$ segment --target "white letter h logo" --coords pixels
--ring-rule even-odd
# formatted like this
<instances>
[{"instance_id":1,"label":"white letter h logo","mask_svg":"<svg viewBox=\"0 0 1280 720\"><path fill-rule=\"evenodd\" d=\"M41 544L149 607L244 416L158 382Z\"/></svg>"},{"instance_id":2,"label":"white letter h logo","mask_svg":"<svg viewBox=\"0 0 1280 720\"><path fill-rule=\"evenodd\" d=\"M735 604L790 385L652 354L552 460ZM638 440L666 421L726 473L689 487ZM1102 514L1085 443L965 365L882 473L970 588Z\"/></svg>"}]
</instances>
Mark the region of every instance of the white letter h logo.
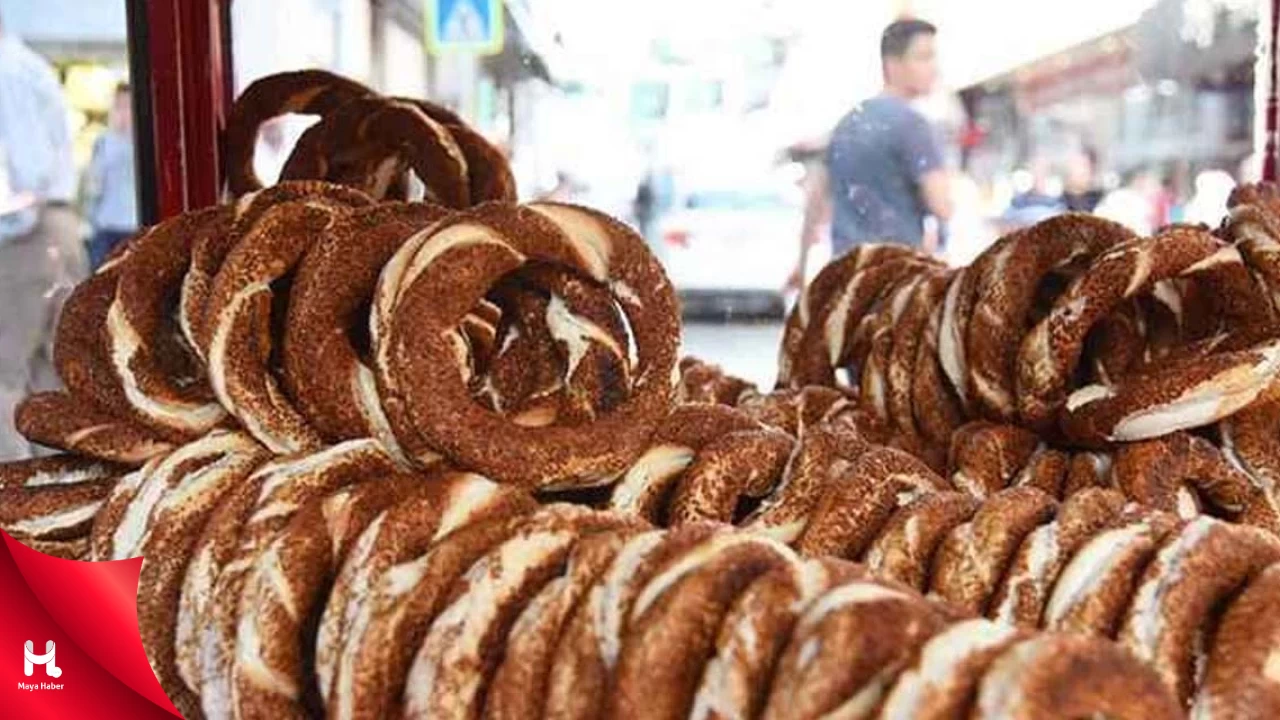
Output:
<instances>
[{"instance_id":1,"label":"white letter h logo","mask_svg":"<svg viewBox=\"0 0 1280 720\"><path fill-rule=\"evenodd\" d=\"M56 665L55 660L55 643L51 640L46 641L46 650L44 654L38 655L34 653L34 646L32 640L27 640L24 646L24 671L26 676L33 676L35 663L45 665L46 676L57 678L63 673Z\"/></svg>"}]
</instances>

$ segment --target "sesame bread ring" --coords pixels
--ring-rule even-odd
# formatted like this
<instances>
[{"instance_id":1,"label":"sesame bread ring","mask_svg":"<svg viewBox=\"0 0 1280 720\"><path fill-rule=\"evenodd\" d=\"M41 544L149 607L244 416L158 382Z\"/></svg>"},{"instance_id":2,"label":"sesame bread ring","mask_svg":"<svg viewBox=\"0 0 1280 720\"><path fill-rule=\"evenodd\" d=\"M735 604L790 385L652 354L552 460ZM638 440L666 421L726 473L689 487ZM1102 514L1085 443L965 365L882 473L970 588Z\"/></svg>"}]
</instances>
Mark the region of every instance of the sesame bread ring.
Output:
<instances>
[{"instance_id":1,"label":"sesame bread ring","mask_svg":"<svg viewBox=\"0 0 1280 720\"><path fill-rule=\"evenodd\" d=\"M138 580L137 609L139 633L152 669L169 698L188 716L199 714L199 702L177 672L174 641L180 594L191 549L216 505L233 487L245 479L267 456L266 451L245 434L216 432L179 450L174 455L199 453L208 462L198 467L193 464L176 473L173 484L161 489L161 495L146 521L148 527L137 548L143 560ZM139 497L145 496L155 479L162 478L165 471L162 464L141 489Z\"/></svg>"},{"instance_id":2,"label":"sesame bread ring","mask_svg":"<svg viewBox=\"0 0 1280 720\"><path fill-rule=\"evenodd\" d=\"M173 449L173 444L132 420L109 413L81 397L63 392L42 392L27 396L14 410L14 423L19 433L32 442L102 461L131 466L138 466Z\"/></svg>"},{"instance_id":3,"label":"sesame bread ring","mask_svg":"<svg viewBox=\"0 0 1280 720\"><path fill-rule=\"evenodd\" d=\"M868 547L862 558L868 569L878 577L899 582L921 592L927 591L935 552L953 529L969 521L980 506L981 502L966 493L945 491L922 494L893 513Z\"/></svg>"},{"instance_id":4,"label":"sesame bread ring","mask_svg":"<svg viewBox=\"0 0 1280 720\"><path fill-rule=\"evenodd\" d=\"M1044 629L1095 635L1110 638L1115 636L1142 574L1155 555L1165 537L1176 530L1177 519L1165 513L1147 513L1142 516L1118 522L1116 526L1097 534L1077 551L1059 575L1044 610L1041 625Z\"/></svg>"},{"instance_id":5,"label":"sesame bread ring","mask_svg":"<svg viewBox=\"0 0 1280 720\"><path fill-rule=\"evenodd\" d=\"M712 445L720 438L739 433L758 433L762 426L745 413L726 406L706 404L683 404L675 407L663 420L649 441L649 446L635 461L611 491L609 508L655 520L662 518L671 495L683 474L688 470L703 449Z\"/></svg>"},{"instance_id":6,"label":"sesame bread ring","mask_svg":"<svg viewBox=\"0 0 1280 720\"><path fill-rule=\"evenodd\" d=\"M117 245L117 252L92 274L74 287L63 302L57 318L52 352L54 367L70 394L99 407L111 414L126 417L130 416L130 406L124 390L116 379L104 331L109 310L115 297L122 270L127 264L133 243L155 231L152 227Z\"/></svg>"},{"instance_id":7,"label":"sesame bread ring","mask_svg":"<svg viewBox=\"0 0 1280 720\"><path fill-rule=\"evenodd\" d=\"M931 312L918 346L912 391L912 405L917 427L925 440L938 447L949 447L952 435L965 421L963 406L954 388L946 376L939 357L940 331L944 306L940 302ZM954 275L949 287L956 285Z\"/></svg>"},{"instance_id":8,"label":"sesame bread ring","mask_svg":"<svg viewBox=\"0 0 1280 720\"><path fill-rule=\"evenodd\" d=\"M833 414L855 410L855 403L843 392L834 388L810 385L799 389L782 388L766 393L748 391L737 401L737 407L760 422L780 429L795 437L799 437L808 428L832 418Z\"/></svg>"},{"instance_id":9,"label":"sesame bread ring","mask_svg":"<svg viewBox=\"0 0 1280 720\"><path fill-rule=\"evenodd\" d=\"M1031 456L1009 484L1014 487L1032 487L1060 499L1067 496L1062 490L1070 467L1071 455L1063 451L1041 446Z\"/></svg>"},{"instance_id":10,"label":"sesame bread ring","mask_svg":"<svg viewBox=\"0 0 1280 720\"><path fill-rule=\"evenodd\" d=\"M225 232L202 234L192 241L190 263L183 280L179 299L178 324L189 344L201 358L207 357L212 330L206 321L206 310L215 278L227 257L268 210L281 203L305 200L337 207L361 207L373 204L372 199L355 189L317 181L281 182L271 187L242 196L234 203L230 223Z\"/></svg>"},{"instance_id":11,"label":"sesame bread ring","mask_svg":"<svg viewBox=\"0 0 1280 720\"><path fill-rule=\"evenodd\" d=\"M1060 419L1061 430L1074 442L1090 445L1141 440L1213 423L1246 407L1261 395L1280 373L1280 341L1271 340L1245 350L1215 353L1204 357L1191 358L1131 374L1113 386L1088 385L1073 392L1065 403Z\"/></svg>"},{"instance_id":12,"label":"sesame bread ring","mask_svg":"<svg viewBox=\"0 0 1280 720\"><path fill-rule=\"evenodd\" d=\"M533 498L525 493L470 473L448 473L429 484L425 494L402 501L383 512L364 529L341 564L321 617L316 637L316 674L321 697L328 703L343 665L354 660L358 643L347 644L350 632L359 633L372 622L371 615L375 608L372 599L380 589L378 583L397 566L405 573L414 567L413 562L435 544L462 528L500 518L524 515L536 507Z\"/></svg>"},{"instance_id":13,"label":"sesame bread ring","mask_svg":"<svg viewBox=\"0 0 1280 720\"><path fill-rule=\"evenodd\" d=\"M504 652L508 633L521 612L543 587L560 575L575 543L586 533L598 532L602 528L594 525L599 519L584 519L581 523L573 522L562 528L535 522L498 545L473 564L455 586L451 602L433 620L409 670L405 686L405 715L412 717L475 717L481 712L488 684ZM619 523L602 529L639 528L638 524Z\"/></svg>"},{"instance_id":14,"label":"sesame bread ring","mask_svg":"<svg viewBox=\"0 0 1280 720\"><path fill-rule=\"evenodd\" d=\"M115 295L105 319L106 344L116 383L122 388L134 418L163 434L191 440L225 422L228 413L219 405L207 382L199 359L184 339L175 319L178 293L189 264L192 244L201 236L226 231L233 211L224 206L189 212L163 222L131 243L128 261L121 264Z\"/></svg>"},{"instance_id":15,"label":"sesame bread ring","mask_svg":"<svg viewBox=\"0 0 1280 720\"><path fill-rule=\"evenodd\" d=\"M412 101L368 95L350 100L307 130L300 136L281 173L281 177L292 180L317 179L352 186L378 199L391 199L388 191L397 185L403 170L412 169L426 186L426 200L452 208L464 208L472 205L467 159L449 129L426 114Z\"/></svg>"},{"instance_id":16,"label":"sesame bread ring","mask_svg":"<svg viewBox=\"0 0 1280 720\"><path fill-rule=\"evenodd\" d=\"M277 455L316 451L324 444L324 439L304 418L275 379L270 365L273 353L272 307L280 302L272 285L287 283L303 254L338 223L341 212L334 207L308 202L281 203L266 212L227 257L213 282L205 312L210 334L206 357L210 382L221 403L238 418L246 430Z\"/></svg>"},{"instance_id":17,"label":"sesame bread ring","mask_svg":"<svg viewBox=\"0 0 1280 720\"><path fill-rule=\"evenodd\" d=\"M989 667L981 682L971 717L983 720L1028 720L1051 717L1105 717L1120 720L1145 720L1151 718L1177 718L1184 714L1178 703L1152 670L1115 645L1091 638L1062 634L1042 634L1009 647Z\"/></svg>"},{"instance_id":18,"label":"sesame bread ring","mask_svg":"<svg viewBox=\"0 0 1280 720\"><path fill-rule=\"evenodd\" d=\"M122 476L111 488L103 503L94 514L89 533L90 547L88 559L95 561L104 561L112 559L112 538L125 516L125 512L149 476L164 459L164 455L152 459L142 466Z\"/></svg>"},{"instance_id":19,"label":"sesame bread ring","mask_svg":"<svg viewBox=\"0 0 1280 720\"><path fill-rule=\"evenodd\" d=\"M1270 527L1272 518L1280 516L1280 439L1275 432L1280 426L1280 401L1270 398L1262 398L1244 409L1224 419L1218 426L1223 454L1232 465L1244 472L1253 486L1252 499L1241 520L1262 527Z\"/></svg>"},{"instance_id":20,"label":"sesame bread ring","mask_svg":"<svg viewBox=\"0 0 1280 720\"><path fill-rule=\"evenodd\" d=\"M783 431L763 427L757 430L729 433L712 442L700 451L688 469L677 482L666 519L668 527L704 520L733 523L737 509L744 498L759 498L768 493L781 477L793 451L795 441Z\"/></svg>"},{"instance_id":21,"label":"sesame bread ring","mask_svg":"<svg viewBox=\"0 0 1280 720\"><path fill-rule=\"evenodd\" d=\"M867 339L865 345L856 341L856 345L865 347L865 357L860 353L850 364L858 369L859 397L861 406L879 419L890 424L888 368L896 335L895 331L904 313L926 277L922 274L907 279L895 286L886 296L883 308L869 318L859 330L865 329Z\"/></svg>"},{"instance_id":22,"label":"sesame bread ring","mask_svg":"<svg viewBox=\"0 0 1280 720\"><path fill-rule=\"evenodd\" d=\"M637 718L687 718L696 696L705 660L714 649L718 631L734 600L758 577L772 569L795 565L799 560L788 547L766 537L743 533L718 535L690 549L648 581L632 608L629 626L618 659L606 711L606 716Z\"/></svg>"},{"instance_id":23,"label":"sesame bread ring","mask_svg":"<svg viewBox=\"0 0 1280 720\"><path fill-rule=\"evenodd\" d=\"M1069 461L1067 472L1062 485L1061 497L1067 497L1085 488L1092 487L1113 487L1112 476L1113 454L1101 452L1080 451L1072 454Z\"/></svg>"},{"instance_id":24,"label":"sesame bread ring","mask_svg":"<svg viewBox=\"0 0 1280 720\"><path fill-rule=\"evenodd\" d=\"M951 482L955 487L982 499L1009 486L1040 445L1040 437L1023 427L977 421L960 427L952 437L948 464L951 469Z\"/></svg>"},{"instance_id":25,"label":"sesame bread ring","mask_svg":"<svg viewBox=\"0 0 1280 720\"><path fill-rule=\"evenodd\" d=\"M634 536L626 543L580 605L565 628L551 665L544 716L570 719L600 717L607 706L613 674L631 623L635 603L649 580L680 559L689 549L697 546L716 534L730 532L706 523L689 525L670 531L651 531Z\"/></svg>"},{"instance_id":26,"label":"sesame bread ring","mask_svg":"<svg viewBox=\"0 0 1280 720\"><path fill-rule=\"evenodd\" d=\"M1199 681L1198 668L1203 668L1212 640L1206 634L1218 605L1246 584L1250 578L1280 558L1280 539L1255 529L1231 525L1202 516L1190 522L1167 540L1143 575L1116 640L1142 660L1152 665L1165 683L1185 703L1190 704Z\"/></svg>"},{"instance_id":27,"label":"sesame bread ring","mask_svg":"<svg viewBox=\"0 0 1280 720\"><path fill-rule=\"evenodd\" d=\"M1280 218L1276 213L1280 207L1274 199L1251 198L1246 200L1242 194L1237 202L1229 202L1230 210L1223 227L1225 235L1235 241L1251 270L1264 284L1268 297L1276 308L1280 310L1280 265L1274 259L1280 240Z\"/></svg>"},{"instance_id":28,"label":"sesame bread ring","mask_svg":"<svg viewBox=\"0 0 1280 720\"><path fill-rule=\"evenodd\" d=\"M329 598L328 591L345 556L361 532L387 507L428 491L430 481L407 474L399 478L361 482L304 502L287 526L271 540L265 551L257 556L241 595L232 672L233 709L236 717L313 717L323 714L323 705L317 690L312 664L316 644L315 623Z\"/></svg>"},{"instance_id":29,"label":"sesame bread ring","mask_svg":"<svg viewBox=\"0 0 1280 720\"><path fill-rule=\"evenodd\" d=\"M634 526L639 520L567 504L546 505L527 516L498 519L469 525L447 536L419 557L390 569L387 574L375 581L375 590L367 600L371 605L368 625L351 627L341 651L344 656L326 706L330 715L337 718L379 718L411 709L404 702L421 703L421 696L405 693L416 655L434 622L438 620L457 594L464 592L473 579L468 570L489 553L509 541L550 533L574 536ZM570 542L560 549L567 553ZM483 612L483 605L474 609Z\"/></svg>"},{"instance_id":30,"label":"sesame bread ring","mask_svg":"<svg viewBox=\"0 0 1280 720\"><path fill-rule=\"evenodd\" d=\"M189 640L179 633L176 645L196 653L191 667L197 671L194 678L184 677L200 695L205 714L222 717L232 709L232 668L241 594L256 559L305 502L359 482L395 476L401 470L375 440L367 439L338 444L315 454L281 458L261 466L218 506L222 517L211 517L204 530L205 539L198 543L184 581L183 599L191 633ZM179 626L183 624L184 608L179 609Z\"/></svg>"},{"instance_id":31,"label":"sesame bread ring","mask_svg":"<svg viewBox=\"0 0 1280 720\"><path fill-rule=\"evenodd\" d=\"M261 189L263 185L254 173L253 156L260 127L267 121L278 116L292 113L325 117L350 100L372 94L372 90L347 78L322 70L304 70L274 74L257 80L245 88L230 109L223 139L225 158L224 164L229 192L234 198Z\"/></svg>"},{"instance_id":32,"label":"sesame bread ring","mask_svg":"<svg viewBox=\"0 0 1280 720\"><path fill-rule=\"evenodd\" d=\"M1238 518L1253 495L1254 487L1246 474L1230 464L1221 451L1203 438L1179 432L1156 439L1124 444L1116 449L1112 471L1112 480L1129 499L1150 508L1173 513L1182 519L1189 520L1204 512L1220 517Z\"/></svg>"},{"instance_id":33,"label":"sesame bread ring","mask_svg":"<svg viewBox=\"0 0 1280 720\"><path fill-rule=\"evenodd\" d=\"M1118 520L1125 505L1125 497L1117 491L1091 488L1070 497L1062 504L1055 520L1037 528L1026 536L997 590L990 607L991 616L1002 623L1034 629L1038 627L1051 591L1060 573L1079 548Z\"/></svg>"},{"instance_id":34,"label":"sesame bread ring","mask_svg":"<svg viewBox=\"0 0 1280 720\"><path fill-rule=\"evenodd\" d=\"M1256 575L1239 595L1229 602L1216 627L1207 665L1191 713L1193 718L1264 717L1280 717L1280 681L1276 676L1274 659L1280 646L1280 629L1275 609L1280 601L1280 564L1273 564Z\"/></svg>"},{"instance_id":35,"label":"sesame bread ring","mask_svg":"<svg viewBox=\"0 0 1280 720\"><path fill-rule=\"evenodd\" d=\"M53 557L68 560L89 560L90 542L87 536L70 540L39 540L15 536L13 539L34 550Z\"/></svg>"},{"instance_id":36,"label":"sesame bread ring","mask_svg":"<svg viewBox=\"0 0 1280 720\"><path fill-rule=\"evenodd\" d=\"M779 371L777 387L801 388L811 383L801 376L799 364L802 360L803 346L812 324L825 322L827 308L845 288L859 271L893 259L913 256L913 252L905 246L896 244L864 244L856 247L823 267L816 277L805 286L785 322L778 361Z\"/></svg>"},{"instance_id":37,"label":"sesame bread ring","mask_svg":"<svg viewBox=\"0 0 1280 720\"><path fill-rule=\"evenodd\" d=\"M433 103L419 99L410 99L422 112L446 128L466 160L471 205L487 201L515 202L517 198L516 182L509 163L503 152L451 111Z\"/></svg>"},{"instance_id":38,"label":"sesame bread ring","mask_svg":"<svg viewBox=\"0 0 1280 720\"><path fill-rule=\"evenodd\" d=\"M1037 428L1049 428L1060 408L1067 404L1071 379L1079 363L1086 336L1096 323L1126 301L1145 293L1157 282L1198 272L1224 262L1240 262L1238 251L1203 230L1180 226L1165 229L1149 239L1134 240L1114 247L1096 258L1084 272L1075 278L1055 301L1048 315L1034 326L1023 339L1017 361L1017 386L1019 414L1023 421ZM1077 398L1071 406L1083 402Z\"/></svg>"},{"instance_id":39,"label":"sesame bread ring","mask_svg":"<svg viewBox=\"0 0 1280 720\"><path fill-rule=\"evenodd\" d=\"M982 264L975 286L974 312L969 315L964 337L967 379L976 411L985 417L1006 421L1017 419L1015 375L1019 343L1032 324L1037 292L1043 280L1050 274L1093 259L1112 247L1135 240L1134 233L1118 223L1086 214L1068 213L1045 220L1010 236L1010 241L992 249L990 261Z\"/></svg>"},{"instance_id":40,"label":"sesame bread ring","mask_svg":"<svg viewBox=\"0 0 1280 720\"><path fill-rule=\"evenodd\" d=\"M882 447L867 451L855 460L849 468L827 485L796 545L799 551L810 556L830 555L857 560L880 533L893 513L923 495L950 489L948 484L917 458L895 449Z\"/></svg>"},{"instance_id":41,"label":"sesame bread ring","mask_svg":"<svg viewBox=\"0 0 1280 720\"><path fill-rule=\"evenodd\" d=\"M917 366L920 361L919 348L923 343L921 338L935 309L941 306L953 273L939 272L928 277L920 283L893 330L892 345L886 371L888 410L893 426L912 439L922 436L915 418L915 383Z\"/></svg>"},{"instance_id":42,"label":"sesame bread ring","mask_svg":"<svg viewBox=\"0 0 1280 720\"><path fill-rule=\"evenodd\" d=\"M957 623L938 633L922 646L912 664L899 675L882 707L879 717L885 720L945 720L967 717L976 697L979 685L990 664L1012 644L1025 638L1026 634L1013 627L978 618Z\"/></svg>"},{"instance_id":43,"label":"sesame bread ring","mask_svg":"<svg viewBox=\"0 0 1280 720\"><path fill-rule=\"evenodd\" d=\"M505 324L502 343L488 362L488 376L482 385L495 409L519 417L530 404L548 403L555 414L544 424L578 424L594 420L600 413L607 413L626 398L631 382L627 330L622 316L608 290L557 267L545 265L530 265L495 287L495 300L512 322ZM485 369L472 352L476 374Z\"/></svg>"},{"instance_id":44,"label":"sesame bread ring","mask_svg":"<svg viewBox=\"0 0 1280 720\"><path fill-rule=\"evenodd\" d=\"M714 650L703 671L689 716L693 720L718 720L758 717L766 701L775 666L798 619L811 603L832 587L863 578L865 574L860 566L830 558L786 562L755 579L737 598L729 608L720 627Z\"/></svg>"},{"instance_id":45,"label":"sesame bread ring","mask_svg":"<svg viewBox=\"0 0 1280 720\"><path fill-rule=\"evenodd\" d=\"M1001 581L1024 541L1038 526L1052 521L1057 504L1050 496L1031 488L1009 488L990 497L969 522L955 528L937 549L930 586L931 591L963 611L978 615L986 614Z\"/></svg>"},{"instance_id":46,"label":"sesame bread ring","mask_svg":"<svg viewBox=\"0 0 1280 720\"><path fill-rule=\"evenodd\" d=\"M235 462L244 453L252 454L253 444L241 435L218 430L208 436L179 447L169 454L154 459L141 469L122 478L113 488L100 512L95 517L91 533L95 560L107 561L127 559L140 556L157 507L176 488L183 484L190 475L216 477L223 466ZM258 462L262 458L250 458Z\"/></svg>"},{"instance_id":47,"label":"sesame bread ring","mask_svg":"<svg viewBox=\"0 0 1280 720\"><path fill-rule=\"evenodd\" d=\"M782 367L787 375L779 377L782 384L796 388L811 384L837 386L836 369L850 364L853 357L865 353L865 347L855 352L854 339L862 320L875 318L868 311L886 299L901 283L936 267L935 262L916 254L894 254L885 259L885 252L875 252L876 261L862 264L810 318L796 346ZM858 382L855 376L850 382Z\"/></svg>"},{"instance_id":48,"label":"sesame bread ring","mask_svg":"<svg viewBox=\"0 0 1280 720\"><path fill-rule=\"evenodd\" d=\"M0 488L0 529L19 539L44 540L69 540L87 536L96 514L120 476L108 476L83 482L53 484L31 487Z\"/></svg>"},{"instance_id":49,"label":"sesame bread ring","mask_svg":"<svg viewBox=\"0 0 1280 720\"><path fill-rule=\"evenodd\" d=\"M367 324L366 305L375 288L380 269L411 234L443 217L446 211L434 205L387 203L355 210L344 216L302 256L289 291L289 309L281 344L283 379L297 408L320 434L332 442L371 436L393 442L378 400L372 372L360 347Z\"/></svg>"},{"instance_id":50,"label":"sesame bread ring","mask_svg":"<svg viewBox=\"0 0 1280 720\"><path fill-rule=\"evenodd\" d=\"M824 717L875 718L895 677L929 638L944 628L946 620L931 604L912 592L868 581L854 581L829 590L810 605L797 624L776 669L768 701L762 716L771 720L798 720Z\"/></svg>"},{"instance_id":51,"label":"sesame bread ring","mask_svg":"<svg viewBox=\"0 0 1280 720\"><path fill-rule=\"evenodd\" d=\"M858 432L848 425L831 423L813 427L801 436L781 482L756 510L744 520L743 527L750 530L765 533L787 543L795 542L801 537L828 486L865 452L873 448Z\"/></svg>"},{"instance_id":52,"label":"sesame bread ring","mask_svg":"<svg viewBox=\"0 0 1280 720\"><path fill-rule=\"evenodd\" d=\"M543 588L527 605L511 628L502 658L490 682L486 696L483 717L495 720L537 720L543 717L552 662L561 636L572 615L627 541L639 531L624 529L584 537L576 543L567 561L564 573Z\"/></svg>"},{"instance_id":53,"label":"sesame bread ring","mask_svg":"<svg viewBox=\"0 0 1280 720\"><path fill-rule=\"evenodd\" d=\"M743 379L726 373L720 366L705 362L692 356L686 356L680 360L679 366L681 375L678 391L677 400L682 403L712 403L736 406L745 393L756 391L755 385Z\"/></svg>"},{"instance_id":54,"label":"sesame bread ring","mask_svg":"<svg viewBox=\"0 0 1280 720\"><path fill-rule=\"evenodd\" d=\"M125 467L74 454L59 454L41 457L0 462L0 489L32 488L92 482L119 478L129 471Z\"/></svg>"},{"instance_id":55,"label":"sesame bread ring","mask_svg":"<svg viewBox=\"0 0 1280 720\"><path fill-rule=\"evenodd\" d=\"M649 438L671 407L678 340L678 312L673 289L642 240L623 225L598 213L574 206L545 203L519 207L490 204L455 215L407 242L384 270L375 304L375 318L395 316L386 334L377 334L379 390L400 443L412 456L440 452L455 461L503 481L550 489L600 485L618 476L641 454ZM455 351L447 335L498 278L528 261L544 261L581 273L606 286L626 316L635 339L636 363L625 401L592 422L570 426L521 427L475 403L457 366ZM602 330L576 321L564 330L571 337L569 375L573 375L578 350ZM449 291L446 300L439 289L447 284Z\"/></svg>"}]
</instances>

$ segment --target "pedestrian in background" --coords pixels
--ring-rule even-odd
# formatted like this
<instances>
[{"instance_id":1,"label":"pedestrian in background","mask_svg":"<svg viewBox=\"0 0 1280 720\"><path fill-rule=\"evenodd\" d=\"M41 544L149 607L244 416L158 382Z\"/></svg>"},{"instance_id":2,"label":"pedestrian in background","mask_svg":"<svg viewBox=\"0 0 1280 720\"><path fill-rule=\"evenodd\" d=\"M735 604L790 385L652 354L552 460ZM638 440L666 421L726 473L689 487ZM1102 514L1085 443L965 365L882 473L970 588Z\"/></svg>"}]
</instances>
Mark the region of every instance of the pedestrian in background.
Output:
<instances>
[{"instance_id":1,"label":"pedestrian in background","mask_svg":"<svg viewBox=\"0 0 1280 720\"><path fill-rule=\"evenodd\" d=\"M97 270L116 245L137 231L137 213L134 156L134 145L130 90L128 85L122 83L117 87L108 116L108 127L96 140L85 178L87 215L93 231L88 245L90 268Z\"/></svg>"},{"instance_id":2,"label":"pedestrian in background","mask_svg":"<svg viewBox=\"0 0 1280 720\"><path fill-rule=\"evenodd\" d=\"M1064 189L1062 200L1067 210L1079 212L1092 212L1103 198L1104 193L1098 185L1096 176L1097 166L1097 153L1090 148L1082 148L1068 156L1065 166Z\"/></svg>"},{"instance_id":3,"label":"pedestrian in background","mask_svg":"<svg viewBox=\"0 0 1280 720\"><path fill-rule=\"evenodd\" d=\"M858 245L871 242L894 241L936 252L936 235L925 233L925 217L932 216L943 224L953 213L948 178L937 139L927 119L910 104L931 92L938 76L935 48L936 27L920 19L896 20L881 33L881 57L884 85L881 93L860 103L838 123L831 136L824 162L810 186L801 239L801 259L787 286L800 287L800 271L807 248L816 243L819 230L830 219L833 258Z\"/></svg>"},{"instance_id":4,"label":"pedestrian in background","mask_svg":"<svg viewBox=\"0 0 1280 720\"><path fill-rule=\"evenodd\" d=\"M14 406L29 392L58 386L52 363L51 342L58 303L85 272L84 252L79 232L79 220L71 205L76 186L68 110L57 76L49 64L17 38L7 33L0 17L0 147L7 190L0 200L0 347L0 457L15 458L29 454L32 447L15 432L12 417Z\"/></svg>"}]
</instances>

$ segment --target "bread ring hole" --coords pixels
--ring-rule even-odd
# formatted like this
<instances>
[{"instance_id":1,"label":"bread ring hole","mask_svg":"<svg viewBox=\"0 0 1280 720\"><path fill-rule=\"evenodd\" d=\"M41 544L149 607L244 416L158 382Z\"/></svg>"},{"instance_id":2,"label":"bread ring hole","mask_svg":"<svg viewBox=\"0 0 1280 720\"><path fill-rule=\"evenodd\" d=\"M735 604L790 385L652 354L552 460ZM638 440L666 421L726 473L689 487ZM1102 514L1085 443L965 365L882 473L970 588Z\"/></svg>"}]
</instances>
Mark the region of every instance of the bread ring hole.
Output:
<instances>
[{"instance_id":1,"label":"bread ring hole","mask_svg":"<svg viewBox=\"0 0 1280 720\"><path fill-rule=\"evenodd\" d=\"M264 188L278 183L285 164L302 134L310 127L320 121L321 116L312 114L287 113L267 120L259 125L256 135L252 159L252 171Z\"/></svg>"},{"instance_id":2,"label":"bread ring hole","mask_svg":"<svg viewBox=\"0 0 1280 720\"><path fill-rule=\"evenodd\" d=\"M289 272L270 282L271 300L269 327L264 329L271 334L267 338L283 338L286 330L289 300L294 277L293 273ZM282 354L283 342L271 342L267 339L270 344L270 350L268 358L268 367L274 369L283 368L283 358Z\"/></svg>"},{"instance_id":3,"label":"bread ring hole","mask_svg":"<svg viewBox=\"0 0 1280 720\"><path fill-rule=\"evenodd\" d=\"M176 309L179 303L180 287L173 287L166 295L163 301L163 307L173 309L161 315L162 325L159 332L151 339L152 356L158 368L177 388L184 389L205 384L205 374L195 352L186 339L177 320Z\"/></svg>"}]
</instances>

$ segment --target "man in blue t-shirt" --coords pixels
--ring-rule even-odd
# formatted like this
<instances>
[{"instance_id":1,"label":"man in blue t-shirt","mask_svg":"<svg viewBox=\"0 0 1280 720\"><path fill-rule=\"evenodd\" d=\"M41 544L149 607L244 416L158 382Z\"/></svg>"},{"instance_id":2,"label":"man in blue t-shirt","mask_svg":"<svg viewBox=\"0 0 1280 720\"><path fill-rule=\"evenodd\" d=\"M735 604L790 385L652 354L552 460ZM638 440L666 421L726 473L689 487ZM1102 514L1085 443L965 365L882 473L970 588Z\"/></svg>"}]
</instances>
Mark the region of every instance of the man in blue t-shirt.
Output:
<instances>
[{"instance_id":1,"label":"man in blue t-shirt","mask_svg":"<svg viewBox=\"0 0 1280 720\"><path fill-rule=\"evenodd\" d=\"M791 282L798 287L808 248L817 242L820 229L830 219L833 258L862 243L895 241L933 252L936 239L924 233L924 218L931 214L941 222L949 218L952 210L947 178L937 140L928 122L909 102L931 92L937 76L935 45L936 28L926 21L910 19L893 22L882 32L881 49L884 83L882 93L859 104L840 121L832 133L824 162L813 172L801 241L801 263Z\"/></svg>"}]
</instances>

